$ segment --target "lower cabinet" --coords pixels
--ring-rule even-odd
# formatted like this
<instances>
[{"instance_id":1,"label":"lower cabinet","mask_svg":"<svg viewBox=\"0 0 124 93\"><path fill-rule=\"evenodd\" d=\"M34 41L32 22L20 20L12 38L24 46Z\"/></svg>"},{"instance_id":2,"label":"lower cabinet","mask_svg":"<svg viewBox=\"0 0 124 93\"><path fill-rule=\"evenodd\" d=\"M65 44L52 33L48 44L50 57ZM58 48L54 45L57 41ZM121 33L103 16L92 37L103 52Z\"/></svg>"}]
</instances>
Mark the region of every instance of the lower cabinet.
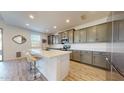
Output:
<instances>
[{"instance_id":1,"label":"lower cabinet","mask_svg":"<svg viewBox=\"0 0 124 93\"><path fill-rule=\"evenodd\" d=\"M81 63L92 64L92 52L90 51L81 51L81 62L80 60Z\"/></svg>"},{"instance_id":2,"label":"lower cabinet","mask_svg":"<svg viewBox=\"0 0 124 93\"><path fill-rule=\"evenodd\" d=\"M74 51L72 51L72 60L76 61L80 61L80 51L76 50Z\"/></svg>"},{"instance_id":3,"label":"lower cabinet","mask_svg":"<svg viewBox=\"0 0 124 93\"><path fill-rule=\"evenodd\" d=\"M105 54L101 52L93 52L93 65L97 66L97 67L101 67L101 68L109 69L109 65L108 62L106 61L105 56L108 56L108 58L110 58L108 54ZM109 59L109 60L111 60Z\"/></svg>"},{"instance_id":4,"label":"lower cabinet","mask_svg":"<svg viewBox=\"0 0 124 93\"><path fill-rule=\"evenodd\" d=\"M83 51L73 50L71 54L70 55L70 59L76 61L80 62L81 63L90 64L90 65L102 68L106 69L110 69L110 66L106 60L105 55L108 59L109 58L110 61L110 53L102 52L87 51Z\"/></svg>"}]
</instances>

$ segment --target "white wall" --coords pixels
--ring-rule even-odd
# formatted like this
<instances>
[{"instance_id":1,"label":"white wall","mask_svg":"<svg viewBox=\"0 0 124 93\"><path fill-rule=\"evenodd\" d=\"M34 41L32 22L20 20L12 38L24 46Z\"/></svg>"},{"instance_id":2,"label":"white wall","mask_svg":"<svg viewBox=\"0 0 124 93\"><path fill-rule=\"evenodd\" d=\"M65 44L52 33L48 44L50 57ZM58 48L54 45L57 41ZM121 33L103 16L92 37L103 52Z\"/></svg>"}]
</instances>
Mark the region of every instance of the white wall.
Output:
<instances>
[{"instance_id":1,"label":"white wall","mask_svg":"<svg viewBox=\"0 0 124 93\"><path fill-rule=\"evenodd\" d=\"M16 52L21 51L26 51L31 48L31 38L30 40L31 32L33 31L28 31L28 30L12 26L7 25L3 23L0 23L0 28L3 28L3 59L6 60L11 60L16 59ZM12 41L13 36L15 36L16 35L22 35L28 40L23 44L16 44L16 43ZM35 33L39 33L39 32L35 32ZM42 34L40 33L41 35L42 37Z\"/></svg>"}]
</instances>

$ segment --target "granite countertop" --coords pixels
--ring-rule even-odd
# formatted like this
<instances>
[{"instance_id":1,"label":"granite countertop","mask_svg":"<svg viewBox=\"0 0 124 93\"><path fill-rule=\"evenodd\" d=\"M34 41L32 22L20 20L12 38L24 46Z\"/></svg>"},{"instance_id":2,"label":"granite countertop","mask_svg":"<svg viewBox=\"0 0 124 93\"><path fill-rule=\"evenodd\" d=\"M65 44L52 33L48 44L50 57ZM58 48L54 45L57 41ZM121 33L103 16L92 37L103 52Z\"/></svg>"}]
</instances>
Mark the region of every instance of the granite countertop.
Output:
<instances>
[{"instance_id":1,"label":"granite countertop","mask_svg":"<svg viewBox=\"0 0 124 93\"><path fill-rule=\"evenodd\" d=\"M112 53L110 51L106 51L94 50L89 50L83 49L85 50L77 49L68 49L68 51L88 51L97 52L108 53ZM58 50L62 50L64 48L47 48L49 49Z\"/></svg>"},{"instance_id":2,"label":"granite countertop","mask_svg":"<svg viewBox=\"0 0 124 93\"><path fill-rule=\"evenodd\" d=\"M36 56L41 57L50 58L59 56L67 54L70 54L72 52L70 51L66 51L56 50L52 50L48 51L39 49L33 49L32 51L31 49L31 54Z\"/></svg>"}]
</instances>

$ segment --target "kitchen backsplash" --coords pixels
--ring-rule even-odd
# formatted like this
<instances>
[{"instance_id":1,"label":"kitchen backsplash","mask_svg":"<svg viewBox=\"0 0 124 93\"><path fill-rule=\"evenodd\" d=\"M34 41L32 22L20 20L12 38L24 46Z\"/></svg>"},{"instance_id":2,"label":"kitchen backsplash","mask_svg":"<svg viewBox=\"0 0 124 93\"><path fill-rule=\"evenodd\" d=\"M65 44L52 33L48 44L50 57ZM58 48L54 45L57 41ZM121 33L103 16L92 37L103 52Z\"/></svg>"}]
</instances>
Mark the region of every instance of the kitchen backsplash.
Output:
<instances>
[{"instance_id":1,"label":"kitchen backsplash","mask_svg":"<svg viewBox=\"0 0 124 93\"><path fill-rule=\"evenodd\" d=\"M96 51L109 52L111 51L111 47L110 49L111 44L109 43L85 43L81 44L68 44L71 45L71 49L76 50L83 50ZM63 48L63 45L61 44L53 44L55 45L50 45L50 48Z\"/></svg>"}]
</instances>

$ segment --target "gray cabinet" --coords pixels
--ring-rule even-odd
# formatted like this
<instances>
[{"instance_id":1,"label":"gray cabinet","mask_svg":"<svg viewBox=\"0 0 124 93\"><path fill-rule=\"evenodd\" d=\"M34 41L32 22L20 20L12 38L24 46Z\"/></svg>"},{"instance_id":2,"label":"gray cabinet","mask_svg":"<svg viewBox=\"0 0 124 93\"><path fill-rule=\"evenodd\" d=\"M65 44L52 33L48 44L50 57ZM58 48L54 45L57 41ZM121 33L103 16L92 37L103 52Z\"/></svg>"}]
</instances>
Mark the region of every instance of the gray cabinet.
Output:
<instances>
[{"instance_id":1,"label":"gray cabinet","mask_svg":"<svg viewBox=\"0 0 124 93\"><path fill-rule=\"evenodd\" d=\"M61 44L61 36L62 35L58 34L58 44Z\"/></svg>"},{"instance_id":2,"label":"gray cabinet","mask_svg":"<svg viewBox=\"0 0 124 93\"><path fill-rule=\"evenodd\" d=\"M69 32L68 30L68 37L69 43L73 43L73 39L74 33L73 35L74 30L70 30Z\"/></svg>"},{"instance_id":3,"label":"gray cabinet","mask_svg":"<svg viewBox=\"0 0 124 93\"><path fill-rule=\"evenodd\" d=\"M81 51L81 63L92 64L92 52L90 51Z\"/></svg>"},{"instance_id":4,"label":"gray cabinet","mask_svg":"<svg viewBox=\"0 0 124 93\"><path fill-rule=\"evenodd\" d=\"M103 24L97 25L96 28L96 41L99 42L106 42L111 41L111 36L112 28L112 24L110 23L105 23Z\"/></svg>"},{"instance_id":5,"label":"gray cabinet","mask_svg":"<svg viewBox=\"0 0 124 93\"><path fill-rule=\"evenodd\" d=\"M80 61L80 51L76 50L74 51L72 51L72 60L76 61Z\"/></svg>"},{"instance_id":6,"label":"gray cabinet","mask_svg":"<svg viewBox=\"0 0 124 93\"><path fill-rule=\"evenodd\" d=\"M114 41L124 41L124 20L119 20L121 21L117 21L113 22L114 26Z\"/></svg>"},{"instance_id":7,"label":"gray cabinet","mask_svg":"<svg viewBox=\"0 0 124 93\"><path fill-rule=\"evenodd\" d=\"M91 43L94 42L92 43L97 42L110 42L112 39L112 22L107 22L109 23L106 23L90 27L81 29L82 30L76 30L76 31L73 29L63 32L59 33L60 34L54 37L53 35L49 37L48 38L49 44L60 44L62 39L68 39L68 41L70 44L73 43L83 43L87 42ZM113 32L114 42L115 40L116 38L116 41L124 41L124 30L123 32L124 26L124 21L116 21L118 22L114 22L114 34Z\"/></svg>"},{"instance_id":8,"label":"gray cabinet","mask_svg":"<svg viewBox=\"0 0 124 93\"><path fill-rule=\"evenodd\" d=\"M96 42L96 26L92 26L94 27L88 27L87 30L87 42Z\"/></svg>"},{"instance_id":9,"label":"gray cabinet","mask_svg":"<svg viewBox=\"0 0 124 93\"><path fill-rule=\"evenodd\" d=\"M81 43L85 43L86 41L86 29L81 29L80 32L80 41Z\"/></svg>"},{"instance_id":10,"label":"gray cabinet","mask_svg":"<svg viewBox=\"0 0 124 93\"><path fill-rule=\"evenodd\" d=\"M119 35L118 33L119 37L119 39L118 37L119 41L124 41L124 21L119 21L118 31Z\"/></svg>"},{"instance_id":11,"label":"gray cabinet","mask_svg":"<svg viewBox=\"0 0 124 93\"><path fill-rule=\"evenodd\" d=\"M55 37L55 44L58 44L59 42L59 38L57 34Z\"/></svg>"},{"instance_id":12,"label":"gray cabinet","mask_svg":"<svg viewBox=\"0 0 124 93\"><path fill-rule=\"evenodd\" d=\"M48 42L49 46L51 43L50 40L51 42L50 37L51 36L48 36Z\"/></svg>"},{"instance_id":13,"label":"gray cabinet","mask_svg":"<svg viewBox=\"0 0 124 93\"><path fill-rule=\"evenodd\" d=\"M54 35L52 36L53 44L56 44L56 36Z\"/></svg>"},{"instance_id":14,"label":"gray cabinet","mask_svg":"<svg viewBox=\"0 0 124 93\"><path fill-rule=\"evenodd\" d=\"M106 54L105 54L101 52L93 52L93 65L103 68L108 69L109 68L109 64L107 62L105 58L105 56L108 56L108 58L111 58ZM109 59L109 60L110 60L111 59Z\"/></svg>"},{"instance_id":15,"label":"gray cabinet","mask_svg":"<svg viewBox=\"0 0 124 93\"><path fill-rule=\"evenodd\" d=\"M68 35L67 30L66 32L62 32L61 35L61 39L66 38L68 38Z\"/></svg>"},{"instance_id":16,"label":"gray cabinet","mask_svg":"<svg viewBox=\"0 0 124 93\"><path fill-rule=\"evenodd\" d=\"M49 45L53 44L53 35L49 35L48 38L48 44L51 44Z\"/></svg>"},{"instance_id":17,"label":"gray cabinet","mask_svg":"<svg viewBox=\"0 0 124 93\"><path fill-rule=\"evenodd\" d=\"M90 51L85 51L73 50L71 54L70 55L70 59L76 61L80 62L81 63L90 64L90 65L102 68L106 69L110 69L110 66L106 60L105 57L106 56L109 60L110 62L111 58L110 53L104 52L96 52L92 51L94 52Z\"/></svg>"},{"instance_id":18,"label":"gray cabinet","mask_svg":"<svg viewBox=\"0 0 124 93\"><path fill-rule=\"evenodd\" d=\"M74 43L79 43L80 41L80 32L81 31L77 30L75 31L74 32Z\"/></svg>"}]
</instances>

